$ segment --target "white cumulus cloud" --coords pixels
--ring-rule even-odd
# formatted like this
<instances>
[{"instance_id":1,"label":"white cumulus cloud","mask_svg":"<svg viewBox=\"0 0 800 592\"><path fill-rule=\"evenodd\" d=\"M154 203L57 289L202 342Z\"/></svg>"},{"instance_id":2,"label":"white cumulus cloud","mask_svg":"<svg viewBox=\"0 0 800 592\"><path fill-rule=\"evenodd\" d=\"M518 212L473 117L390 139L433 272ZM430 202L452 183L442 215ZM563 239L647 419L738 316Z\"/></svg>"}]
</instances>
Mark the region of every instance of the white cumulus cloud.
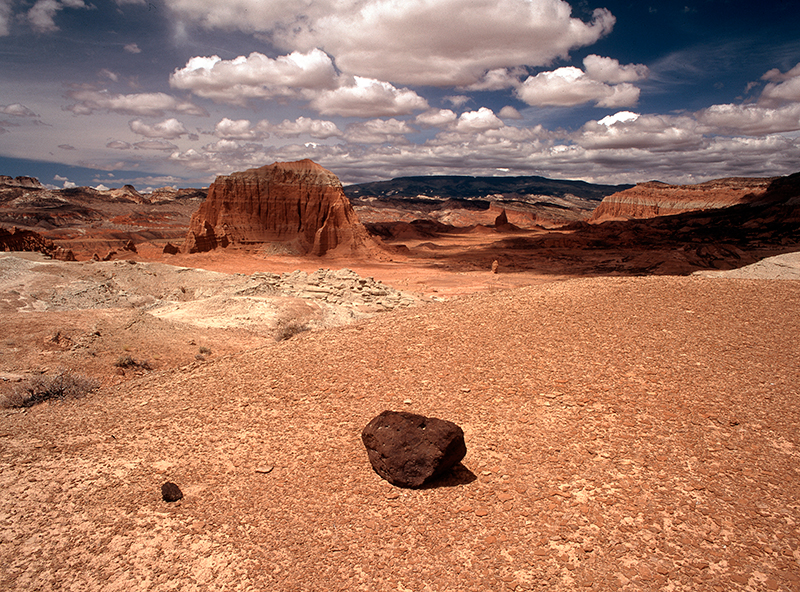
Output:
<instances>
[{"instance_id":1,"label":"white cumulus cloud","mask_svg":"<svg viewBox=\"0 0 800 592\"><path fill-rule=\"evenodd\" d=\"M420 114L415 118L415 122L422 127L448 127L457 120L457 116L455 112L449 109L432 109Z\"/></svg>"},{"instance_id":2,"label":"white cumulus cloud","mask_svg":"<svg viewBox=\"0 0 800 592\"><path fill-rule=\"evenodd\" d=\"M220 138L235 140L253 140L263 134L259 131L252 129L252 125L250 121L245 119L239 120L232 120L228 118L224 118L216 124L214 135Z\"/></svg>"},{"instance_id":3,"label":"white cumulus cloud","mask_svg":"<svg viewBox=\"0 0 800 592\"><path fill-rule=\"evenodd\" d=\"M758 102L762 105L773 107L788 103L800 102L800 63L786 73L781 73L777 68L769 71L761 78L770 81L763 90Z\"/></svg>"},{"instance_id":4,"label":"white cumulus cloud","mask_svg":"<svg viewBox=\"0 0 800 592\"><path fill-rule=\"evenodd\" d=\"M336 115L360 117L375 117L407 115L419 110L428 109L428 102L415 92L407 88L399 89L387 82L355 76L350 85L342 86L333 90L326 90L321 92L311 100L310 105L322 115Z\"/></svg>"},{"instance_id":5,"label":"white cumulus cloud","mask_svg":"<svg viewBox=\"0 0 800 592\"><path fill-rule=\"evenodd\" d=\"M225 3L208 0L166 0L166 4L180 20L197 23L204 27L263 34L275 45L291 51L309 51L318 47L334 57L338 68L344 73L406 85L465 86L478 82L486 71L521 66L542 66L567 56L570 50L592 44L612 30L615 19L607 9L596 9L589 23L573 17L570 4L563 0L383 0L304 0L299 7L296 0L233 0Z\"/></svg>"},{"instance_id":6,"label":"white cumulus cloud","mask_svg":"<svg viewBox=\"0 0 800 592\"><path fill-rule=\"evenodd\" d=\"M751 104L742 105L726 104L714 105L696 114L697 120L711 127L718 133L727 134L739 134L755 136L800 130L800 102L774 108Z\"/></svg>"},{"instance_id":7,"label":"white cumulus cloud","mask_svg":"<svg viewBox=\"0 0 800 592\"><path fill-rule=\"evenodd\" d=\"M415 130L409 126L407 122L394 119L384 120L377 119L368 121L351 124L347 127L345 136L349 142L369 144L378 144L391 142L395 144L401 143L405 143L405 134L413 133Z\"/></svg>"},{"instance_id":8,"label":"white cumulus cloud","mask_svg":"<svg viewBox=\"0 0 800 592\"><path fill-rule=\"evenodd\" d=\"M583 60L586 75L590 78L597 81L615 84L626 82L634 82L646 78L649 73L649 69L644 64L636 64L620 65L618 60L591 54Z\"/></svg>"},{"instance_id":9,"label":"white cumulus cloud","mask_svg":"<svg viewBox=\"0 0 800 592\"><path fill-rule=\"evenodd\" d=\"M297 137L301 135L307 135L316 139L325 139L333 137L339 137L343 135L342 131L331 121L308 118L302 116L293 121L287 120L272 127L276 135L280 137Z\"/></svg>"},{"instance_id":10,"label":"white cumulus cloud","mask_svg":"<svg viewBox=\"0 0 800 592\"><path fill-rule=\"evenodd\" d=\"M149 138L174 139L189 133L183 124L175 118L170 118L152 125L145 124L141 119L136 119L129 122L129 126L132 131L137 134Z\"/></svg>"},{"instance_id":11,"label":"white cumulus cloud","mask_svg":"<svg viewBox=\"0 0 800 592\"><path fill-rule=\"evenodd\" d=\"M486 90L500 90L519 86L521 78L528 72L523 68L500 68L487 71L480 80L466 87L467 90L475 91Z\"/></svg>"},{"instance_id":12,"label":"white cumulus cloud","mask_svg":"<svg viewBox=\"0 0 800 592\"><path fill-rule=\"evenodd\" d=\"M170 77L170 83L173 88L188 90L195 94L218 102L242 105L251 99L269 99L275 97L297 97L303 89L318 90L335 88L337 84L337 74L329 56L319 49L313 49L306 53L296 52L273 59L257 52L230 60L223 60L217 56L191 58L183 68L176 69Z\"/></svg>"},{"instance_id":13,"label":"white cumulus cloud","mask_svg":"<svg viewBox=\"0 0 800 592\"><path fill-rule=\"evenodd\" d=\"M574 140L585 149L644 149L652 151L676 151L696 149L704 145L703 127L693 118L688 116L640 115L628 112L621 112L612 117L586 123Z\"/></svg>"},{"instance_id":14,"label":"white cumulus cloud","mask_svg":"<svg viewBox=\"0 0 800 592\"><path fill-rule=\"evenodd\" d=\"M523 119L523 118L519 111L515 108L509 105L502 107L498 114L501 119L506 119L519 120Z\"/></svg>"},{"instance_id":15,"label":"white cumulus cloud","mask_svg":"<svg viewBox=\"0 0 800 592\"><path fill-rule=\"evenodd\" d=\"M466 133L479 132L494 129L498 129L504 126L502 120L497 117L492 110L485 107L482 107L476 111L465 112L460 115L456 124L455 129L459 132Z\"/></svg>"},{"instance_id":16,"label":"white cumulus cloud","mask_svg":"<svg viewBox=\"0 0 800 592\"><path fill-rule=\"evenodd\" d=\"M579 68L570 66L528 77L516 90L517 96L526 103L533 106L574 106L594 101L596 106L614 108L634 105L638 101L640 90L628 82L610 85L590 77Z\"/></svg>"},{"instance_id":17,"label":"white cumulus cloud","mask_svg":"<svg viewBox=\"0 0 800 592\"><path fill-rule=\"evenodd\" d=\"M31 110L25 106L19 103L15 103L10 105L0 106L0 113L20 117L36 117L37 115Z\"/></svg>"}]
</instances>

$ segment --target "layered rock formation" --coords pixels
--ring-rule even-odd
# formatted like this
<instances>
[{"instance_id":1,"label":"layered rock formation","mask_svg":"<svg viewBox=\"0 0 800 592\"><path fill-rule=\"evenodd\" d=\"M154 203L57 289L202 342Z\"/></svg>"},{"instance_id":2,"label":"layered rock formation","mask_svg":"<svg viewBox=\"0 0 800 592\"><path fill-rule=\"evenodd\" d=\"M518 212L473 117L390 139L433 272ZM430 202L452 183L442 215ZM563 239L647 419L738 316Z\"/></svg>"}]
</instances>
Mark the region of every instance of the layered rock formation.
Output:
<instances>
[{"instance_id":1,"label":"layered rock formation","mask_svg":"<svg viewBox=\"0 0 800 592\"><path fill-rule=\"evenodd\" d=\"M597 224L578 222L546 234L508 238L494 243L494 252L502 251L517 264L530 252L532 262L538 257L570 260L573 273L628 274L686 274L701 269L730 269L754 263L759 258L783 252L800 251L800 172L786 177L775 178L763 192L734 205L642 219L612 220ZM594 258L595 262L589 266L584 263Z\"/></svg>"},{"instance_id":2,"label":"layered rock formation","mask_svg":"<svg viewBox=\"0 0 800 592\"><path fill-rule=\"evenodd\" d=\"M0 227L0 252L7 251L29 251L40 252L53 258L65 261L75 261L74 253L70 250L57 246L51 241L47 239L37 232L14 227L7 229Z\"/></svg>"},{"instance_id":3,"label":"layered rock formation","mask_svg":"<svg viewBox=\"0 0 800 592\"><path fill-rule=\"evenodd\" d=\"M639 184L632 188L607 196L593 213L589 221L594 222L652 217L677 214L689 211L712 209L730 206L749 201L763 194L774 179L770 178L742 178L735 177L715 180L695 185L671 185L655 181Z\"/></svg>"},{"instance_id":4,"label":"layered rock formation","mask_svg":"<svg viewBox=\"0 0 800 592\"><path fill-rule=\"evenodd\" d=\"M378 246L360 222L344 193L339 179L332 173L310 160L296 162L278 163L217 178L209 188L207 198L192 218L183 251L188 253L205 251L230 245L269 244L273 252L320 256L334 253L343 255L362 254Z\"/></svg>"}]
</instances>

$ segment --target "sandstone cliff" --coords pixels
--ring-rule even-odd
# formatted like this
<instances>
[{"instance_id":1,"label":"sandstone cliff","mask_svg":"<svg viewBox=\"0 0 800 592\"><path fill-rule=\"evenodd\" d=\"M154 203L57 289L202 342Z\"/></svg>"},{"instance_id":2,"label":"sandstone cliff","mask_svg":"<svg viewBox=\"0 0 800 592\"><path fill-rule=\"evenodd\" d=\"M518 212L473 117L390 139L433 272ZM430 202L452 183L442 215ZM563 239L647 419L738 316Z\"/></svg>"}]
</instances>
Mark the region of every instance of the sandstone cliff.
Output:
<instances>
[{"instance_id":1,"label":"sandstone cliff","mask_svg":"<svg viewBox=\"0 0 800 592\"><path fill-rule=\"evenodd\" d=\"M715 180L695 185L671 185L655 181L639 184L629 189L615 193L606 197L593 213L588 222L596 222L637 218L648 218L659 216L677 214L689 211L721 208L749 201L763 194L774 179L770 178L739 178L735 177Z\"/></svg>"},{"instance_id":2,"label":"sandstone cliff","mask_svg":"<svg viewBox=\"0 0 800 592\"><path fill-rule=\"evenodd\" d=\"M200 252L230 245L269 244L272 251L290 254L311 254L319 256L332 253L344 255L363 254L379 246L360 222L344 193L339 179L331 172L309 160L295 162L278 163L217 178L209 188L207 198L193 216L183 249L184 253Z\"/></svg>"}]
</instances>

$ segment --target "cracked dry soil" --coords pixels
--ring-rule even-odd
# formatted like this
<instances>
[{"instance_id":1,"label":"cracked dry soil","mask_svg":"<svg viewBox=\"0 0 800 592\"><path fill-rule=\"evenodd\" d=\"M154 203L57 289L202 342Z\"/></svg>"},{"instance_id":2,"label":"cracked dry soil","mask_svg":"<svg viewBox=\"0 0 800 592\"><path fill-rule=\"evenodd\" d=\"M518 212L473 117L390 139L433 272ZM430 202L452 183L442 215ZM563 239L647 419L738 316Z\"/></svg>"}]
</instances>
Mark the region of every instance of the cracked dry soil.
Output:
<instances>
[{"instance_id":1,"label":"cracked dry soil","mask_svg":"<svg viewBox=\"0 0 800 592\"><path fill-rule=\"evenodd\" d=\"M3 590L363 590L367 591L540 590L800 590L800 363L800 282L691 277L575 278L396 310L346 326L304 333L289 340L113 384L83 399L0 412L0 584ZM461 469L435 486L419 490L394 489L372 472L359 436L364 424L384 409L407 410L452 420L464 428L468 450ZM185 497L172 505L161 500L160 485L167 480L179 484Z\"/></svg>"}]
</instances>

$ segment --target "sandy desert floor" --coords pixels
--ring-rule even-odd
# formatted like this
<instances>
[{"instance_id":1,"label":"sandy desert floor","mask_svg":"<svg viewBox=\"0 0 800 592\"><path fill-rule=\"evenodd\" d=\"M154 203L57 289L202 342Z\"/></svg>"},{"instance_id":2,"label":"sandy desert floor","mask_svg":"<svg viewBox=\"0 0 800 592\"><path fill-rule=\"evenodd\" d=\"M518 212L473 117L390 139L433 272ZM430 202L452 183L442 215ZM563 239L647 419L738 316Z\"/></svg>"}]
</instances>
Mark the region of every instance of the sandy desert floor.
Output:
<instances>
[{"instance_id":1,"label":"sandy desert floor","mask_svg":"<svg viewBox=\"0 0 800 592\"><path fill-rule=\"evenodd\" d=\"M576 278L435 270L399 277L390 262L353 269L420 296L419 303L277 341L259 328L200 329L196 324L165 324L132 306L88 311L29 311L29 326L17 308L36 286L4 298L2 371L10 376L34 366L42 371L70 359L86 372L107 375L104 387L82 399L0 411L0 588L7 590L412 590L800 590L800 281L691 276ZM359 437L362 427L384 409L406 410L456 421L465 431L468 451L461 467L446 479L421 490L394 489L372 471ZM140 356L167 351L150 372L113 374L111 360L123 350ZM162 501L159 487L167 480L178 484L186 496L175 504ZM55 339L53 315L57 315L64 338ZM205 268L228 265L209 258ZM212 352L197 359L200 345Z\"/></svg>"}]
</instances>

